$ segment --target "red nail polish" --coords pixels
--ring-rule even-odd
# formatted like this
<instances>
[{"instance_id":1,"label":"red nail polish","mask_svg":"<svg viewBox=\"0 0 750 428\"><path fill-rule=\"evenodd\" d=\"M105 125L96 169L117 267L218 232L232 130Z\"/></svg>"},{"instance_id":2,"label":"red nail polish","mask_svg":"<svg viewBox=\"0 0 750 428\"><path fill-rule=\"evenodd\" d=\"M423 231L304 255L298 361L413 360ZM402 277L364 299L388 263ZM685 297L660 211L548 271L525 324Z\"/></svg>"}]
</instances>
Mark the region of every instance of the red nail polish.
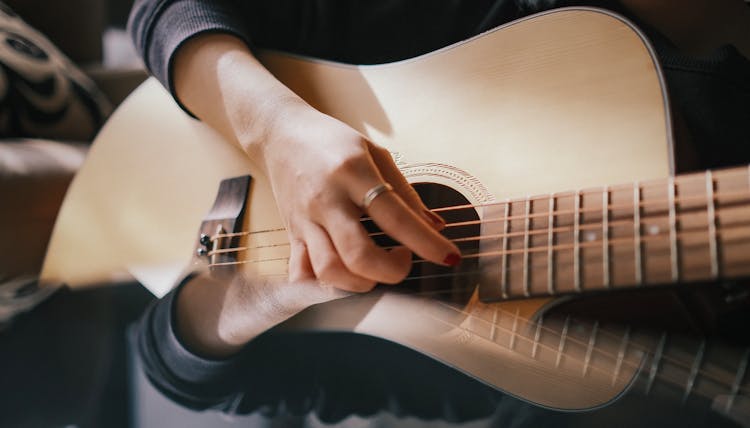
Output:
<instances>
[{"instance_id":1,"label":"red nail polish","mask_svg":"<svg viewBox=\"0 0 750 428\"><path fill-rule=\"evenodd\" d=\"M441 228L445 226L445 222L443 218L429 210L423 210L423 211L426 216L432 223Z\"/></svg>"},{"instance_id":2,"label":"red nail polish","mask_svg":"<svg viewBox=\"0 0 750 428\"><path fill-rule=\"evenodd\" d=\"M455 253L451 253L447 255L443 261L443 263L449 266L454 267L458 265L461 261L461 257L459 254Z\"/></svg>"}]
</instances>

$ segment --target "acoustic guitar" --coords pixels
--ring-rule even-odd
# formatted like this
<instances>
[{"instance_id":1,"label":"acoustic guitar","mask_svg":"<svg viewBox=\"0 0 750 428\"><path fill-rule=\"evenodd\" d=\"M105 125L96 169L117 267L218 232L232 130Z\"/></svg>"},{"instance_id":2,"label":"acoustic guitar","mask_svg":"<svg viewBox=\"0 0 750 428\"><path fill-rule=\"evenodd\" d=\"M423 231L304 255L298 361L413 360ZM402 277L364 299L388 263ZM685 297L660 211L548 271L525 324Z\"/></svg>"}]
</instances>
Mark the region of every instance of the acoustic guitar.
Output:
<instances>
[{"instance_id":1,"label":"acoustic guitar","mask_svg":"<svg viewBox=\"0 0 750 428\"><path fill-rule=\"evenodd\" d=\"M404 61L380 65L352 66L268 51L256 52L267 68L314 107L349 124L372 141L389 149L403 172L433 210L447 220L446 235L461 245L465 261L455 270L417 261L404 284L312 307L280 327L355 332L391 340L431 356L501 390L534 403L556 409L577 410L602 407L636 386L646 393L670 384L684 402L705 395L714 409L742 422L750 420L748 352L699 342L683 347L670 335L610 326L577 318L548 316L551 308L584 294L745 277L750 271L750 227L747 223L750 179L748 167L673 177L671 122L663 78L653 52L643 35L623 18L595 9L562 9L517 21L432 53ZM259 276L286 277L289 252L287 237L267 179L246 154L200 122L188 117L156 81L148 80L126 100L100 132L61 209L43 269L42 279L75 287L134 278L158 295L164 295L188 266L198 263L223 271L243 270ZM382 245L395 245L365 218L363 222Z\"/></svg>"}]
</instances>

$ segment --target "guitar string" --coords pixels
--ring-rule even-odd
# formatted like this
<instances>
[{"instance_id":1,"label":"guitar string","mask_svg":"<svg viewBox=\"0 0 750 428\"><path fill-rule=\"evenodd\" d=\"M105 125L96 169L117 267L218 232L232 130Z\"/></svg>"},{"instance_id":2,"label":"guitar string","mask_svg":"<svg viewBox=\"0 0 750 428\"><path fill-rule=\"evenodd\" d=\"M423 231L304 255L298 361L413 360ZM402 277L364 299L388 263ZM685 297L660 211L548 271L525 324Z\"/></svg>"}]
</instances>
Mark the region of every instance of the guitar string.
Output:
<instances>
[{"instance_id":1,"label":"guitar string","mask_svg":"<svg viewBox=\"0 0 750 428\"><path fill-rule=\"evenodd\" d=\"M506 237L510 238L523 237L527 235L531 236L548 234L550 229L535 229L527 231L511 232L504 234L495 234L481 235L449 239L452 243L478 241L485 239L498 239ZM250 250L288 246L289 242L281 242L283 243L268 244L251 247L244 246L238 247L229 247L211 251L207 253L208 256L219 254ZM554 233L559 233L572 231L575 226L556 227L550 230ZM598 231L602 229L601 225L592 225L586 224L580 226L580 230L585 230L592 229ZM610 222L611 227L622 226L627 220ZM368 234L368 237L387 236L385 233L380 232ZM395 246L381 248L388 249L395 248ZM451 223L448 227L454 226ZM629 224L634 223L630 220Z\"/></svg>"},{"instance_id":2,"label":"guitar string","mask_svg":"<svg viewBox=\"0 0 750 428\"><path fill-rule=\"evenodd\" d=\"M582 360L573 356L567 351L568 355L551 345L547 345L529 337L519 333L511 328L505 327L498 323L490 321L472 313L438 301L441 305L469 318L487 324L491 327L505 331L516 337L544 347L580 363ZM734 381L732 372L727 375L731 380L724 380L722 374L717 374L702 368L695 372L706 380L710 380L719 385L731 387ZM450 322L432 315L432 317L452 327L466 331L497 346L503 347L503 345L459 324ZM671 363L689 371L692 367L693 361L683 361L670 355L662 355L660 361ZM634 341L628 341L628 347L636 349L648 357L653 357L651 350L652 346L647 345ZM573 336L566 336L565 343L572 343L588 349L590 342L579 339ZM591 352L597 352L609 358L620 360L616 354L605 351L599 345L598 350L593 348ZM556 337L559 335L562 341L562 334L552 327L541 325L539 328ZM613 332L602 329L597 331L597 335L606 335L613 339L619 340L622 338ZM519 321L527 322L533 329L540 325L538 321L533 321L527 317L518 316ZM623 364L629 364L632 368L637 370L642 365L623 360ZM505 310L498 310L516 318L516 313ZM739 390L745 392L750 390L750 386L741 386ZM685 383L675 381L674 384L683 387ZM610 373L607 369L598 368L606 373Z\"/></svg>"},{"instance_id":3,"label":"guitar string","mask_svg":"<svg viewBox=\"0 0 750 428\"><path fill-rule=\"evenodd\" d=\"M576 228L575 224L541 229L534 228L530 230L516 231L505 233L478 235L451 239L452 242L456 242L475 241L484 239L515 238L528 236L532 237L538 235L547 235L551 232L556 234L570 232L574 232ZM633 219L608 220L608 229L614 229L618 227L627 227L631 228L635 223ZM646 223L646 225L658 226L653 224L660 220L665 220L669 219L669 214L664 215L659 215L641 216L641 224ZM578 230L583 232L590 230L597 232L603 231L603 223L583 223L578 225ZM472 224L465 224L469 222L453 223L446 225L446 229L450 227L463 227L475 224L485 224L493 221L479 222L472 221ZM369 237L387 236L384 232L368 233ZM695 213L682 213L681 216L686 217L690 214ZM641 236L655 235L653 233L649 233ZM707 229L708 225L702 228ZM700 228L697 225L695 229ZM689 230L683 228L680 230Z\"/></svg>"},{"instance_id":4,"label":"guitar string","mask_svg":"<svg viewBox=\"0 0 750 428\"><path fill-rule=\"evenodd\" d=\"M486 272L485 270L474 270L470 271L454 272L438 274L415 275L406 277L401 283L423 280L444 279L467 277L473 277ZM542 270L547 271L550 267L545 263L531 263L528 268L533 271ZM247 263L250 261L240 261L238 262L228 262L208 264L209 267L233 266ZM534 293L534 296L552 296L573 293L575 290L562 290L558 287L559 292L552 294L546 293ZM504 272L518 272L524 268L521 266L513 266L511 265L506 267ZM454 291L459 292L462 290L453 287L433 291L436 293L442 293ZM740 266L744 267L745 263L739 264L725 264L723 268L730 269ZM683 276L690 276L696 268L683 270ZM276 259L269 259L266 261L288 261L288 257L281 257ZM279 273L275 274L264 274L268 276L273 276L286 277L288 273ZM668 248L667 251L653 252L653 256L669 254ZM560 268L571 266L574 263L563 263L556 265ZM472 285L472 289L476 287L476 285ZM744 243L750 240L743 240ZM593 290L583 290L584 292ZM704 272L698 272L699 275ZM594 260L597 262L601 260Z\"/></svg>"},{"instance_id":5,"label":"guitar string","mask_svg":"<svg viewBox=\"0 0 750 428\"><path fill-rule=\"evenodd\" d=\"M449 241L456 243L478 241L490 239L517 238L528 236L545 235L549 234L549 229L536 229L532 231L522 231L498 234L480 235L449 239ZM243 246L223 248L206 252L207 256L245 251L283 247L289 246L288 242L277 243L254 246ZM677 235L678 239L682 234L702 234L707 233L707 226L700 225L688 228L682 227ZM562 249L570 249L577 245L594 244L600 244L604 241L594 239L572 244L561 244L551 246L553 250ZM668 229L666 232L649 233L640 236L640 240L656 240L660 238L672 236ZM738 222L722 227L726 229L737 229L750 227L750 221L745 222ZM586 231L591 229L597 232L602 230L602 225L581 225L578 229ZM561 233L570 232L575 228L572 226L566 226L551 229L552 233ZM624 223L632 227L634 221L623 220L619 222L610 222L610 228L625 225ZM536 246L527 247L529 252L533 250L544 251L548 250L550 246ZM628 239L636 239L632 237L622 237L620 238L609 238L607 242L614 243ZM398 247L398 245L380 247L387 250ZM521 252L527 251L524 249L515 249L512 251ZM666 215L659 218L668 218ZM371 233L370 237L375 236Z\"/></svg>"},{"instance_id":6,"label":"guitar string","mask_svg":"<svg viewBox=\"0 0 750 428\"><path fill-rule=\"evenodd\" d=\"M453 239L452 242L462 242L486 239L498 239L540 234L548 234L549 230L538 229L530 232L513 232L506 234L464 237ZM207 255L222 254L250 250L288 246L287 242L263 245L255 247L242 246L238 247L223 248L218 250L211 250ZM559 250L572 249L577 246L582 247L595 247L603 242L596 239L578 243L553 245L552 250ZM530 253L548 250L550 246L533 246L527 249L520 249L508 250L507 253ZM684 237L687 233L700 234L704 233L703 226L696 226L692 228L682 228L680 233L675 234L677 238ZM671 230L664 233L652 233L638 237L642 240L655 240L671 235ZM608 240L611 244L625 244L630 243L630 239L635 240L635 237L609 238ZM668 214L664 216L643 216L641 223L668 218ZM578 230L601 229L600 225L581 225ZM571 226L553 228L553 233L566 232L570 231ZM740 223L721 227L725 229L739 229L747 223ZM477 257L489 255L502 256L507 252L497 252L475 255ZM609 223L618 223L616 227L623 223L634 224L634 221L623 220ZM388 249L394 247L384 247ZM721 216L720 212L717 217Z\"/></svg>"},{"instance_id":7,"label":"guitar string","mask_svg":"<svg viewBox=\"0 0 750 428\"><path fill-rule=\"evenodd\" d=\"M522 220L533 220L537 218L547 220L550 216L557 217L565 215L573 216L577 213L582 216L588 213L597 214L602 214L605 207L609 211L628 208L634 208L632 204L626 205L624 204L620 205L610 204L605 206L592 208L584 208L565 210L554 210L551 212L547 211L521 215L477 220L472 220L445 224L446 228L453 227L462 227L476 225L517 221ZM735 204L739 204L739 207L744 207L750 205L750 199L744 199L732 201L723 201L724 207L719 207L717 211L722 208L726 209L737 208ZM686 208L681 208L677 216L694 214L703 212L709 205ZM659 219L670 218L668 213L664 215L641 215L641 219ZM459 207L448 207L442 211L467 210L475 208L470 205ZM375 236L384 235L384 232L376 232L368 236ZM706 197L694 197L700 202L706 201ZM364 217L363 221L375 222L371 217ZM588 224L589 227L601 227L601 224ZM615 221L630 221L632 225L632 219L626 218ZM676 199L675 204L680 203L685 203L685 201L680 201ZM548 233L548 229L538 230L544 233ZM441 211L441 209L432 209L433 212ZM721 196L715 196L714 199L718 199ZM526 203L524 200L517 203ZM660 203L664 201L658 201L654 203ZM668 206L663 209L668 210ZM570 228L574 227L571 223Z\"/></svg>"},{"instance_id":8,"label":"guitar string","mask_svg":"<svg viewBox=\"0 0 750 428\"><path fill-rule=\"evenodd\" d=\"M575 215L576 209L567 209L533 213L526 215L520 215L480 220L476 220L447 224L446 227L466 226L479 224L539 218L545 218L551 216ZM593 208L580 207L577 212L581 215L588 213L601 214L606 207L608 211L621 210L633 210L637 208L644 209L651 205L658 205L671 202L669 198L650 200L642 200L637 205L632 203L626 204L610 204ZM713 200L726 205L733 204L740 204L744 206L750 204L750 200L747 196L748 191L738 191L736 192L714 192ZM472 210L516 203L526 203L526 199L512 200L482 204L469 204L431 209L432 212L444 212L466 210ZM253 231L245 231L215 234L211 236L212 240L223 238L237 237L286 231L286 228L272 228ZM708 197L704 196L675 196L674 200L675 204L685 203L689 201L707 202ZM683 212L698 211L705 207L700 206L680 210ZM741 197L741 200L725 201L719 200L731 197ZM559 196L543 196L537 197L547 202L551 197L560 198ZM361 217L360 222L373 221L372 217ZM650 216L641 216L645 219Z\"/></svg>"},{"instance_id":9,"label":"guitar string","mask_svg":"<svg viewBox=\"0 0 750 428\"><path fill-rule=\"evenodd\" d=\"M461 259L470 259L484 257L501 257L516 254L529 254L548 251L550 248L554 251L572 250L577 247L584 249L589 247L599 249L605 240L592 240L570 244L543 245L505 250L470 253L463 254ZM750 230L750 224L726 226L717 228L716 235L721 238L724 246L744 242L743 238L750 239L750 234L736 233ZM276 244L256 247L240 247L230 248L209 252L208 256L260 249L270 249L289 245L287 244ZM260 263L289 259L283 256L269 259L256 259L214 263L209 266L227 266L235 264ZM691 236L703 236L706 232L701 227L685 229L675 235L679 239L684 239ZM631 243L635 244L636 240L634 237L623 237L621 238L611 238L607 240L610 246L624 246ZM670 236L670 233L658 233L639 237L641 242L655 241L659 242L666 236ZM701 243L691 246L681 245L680 250L702 249L707 243ZM429 262L421 258L412 261L412 265ZM739 235L741 239L728 239ZM386 249L391 249L396 247L380 247Z\"/></svg>"},{"instance_id":10,"label":"guitar string","mask_svg":"<svg viewBox=\"0 0 750 428\"><path fill-rule=\"evenodd\" d=\"M605 240L592 240L570 244L562 244L542 246L535 246L527 248L522 248L506 250L475 253L469 253L461 257L467 259L492 256L497 257L516 254L528 254L540 252L547 252L550 248L554 251L572 250L577 247L582 249L589 248L600 248ZM634 243L636 239L629 237L621 238L610 238L606 241L612 246L616 245L625 246L624 244ZM677 239L687 238L688 236L701 235L707 233L703 230L688 230L676 234ZM646 235L640 238L641 242L646 241L657 241L661 238L663 234ZM724 229L735 229L750 230L750 225L744 226L729 227L725 225ZM413 262L413 264L420 263L426 263L426 260L420 259ZM721 234L717 232L717 236L730 237L727 233ZM700 246L701 248L709 243L695 245L694 248ZM746 234L741 237L750 239L750 234ZM722 241L725 245L734 241ZM683 251L687 248L683 245L682 249ZM737 232L736 230L726 232ZM735 240L740 242L742 240Z\"/></svg>"}]
</instances>

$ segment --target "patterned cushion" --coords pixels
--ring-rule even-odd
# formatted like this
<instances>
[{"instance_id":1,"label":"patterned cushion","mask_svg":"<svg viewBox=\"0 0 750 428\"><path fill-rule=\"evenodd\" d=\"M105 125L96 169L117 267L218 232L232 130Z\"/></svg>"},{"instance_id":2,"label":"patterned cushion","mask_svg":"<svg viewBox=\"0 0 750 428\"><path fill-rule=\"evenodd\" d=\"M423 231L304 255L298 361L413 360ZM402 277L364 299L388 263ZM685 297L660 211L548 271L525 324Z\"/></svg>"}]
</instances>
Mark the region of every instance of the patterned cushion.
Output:
<instances>
[{"instance_id":1,"label":"patterned cushion","mask_svg":"<svg viewBox=\"0 0 750 428\"><path fill-rule=\"evenodd\" d=\"M0 1L0 137L33 137L68 140L90 140L95 134L111 111L111 106L92 81L85 75L44 36L26 23L8 7Z\"/></svg>"}]
</instances>

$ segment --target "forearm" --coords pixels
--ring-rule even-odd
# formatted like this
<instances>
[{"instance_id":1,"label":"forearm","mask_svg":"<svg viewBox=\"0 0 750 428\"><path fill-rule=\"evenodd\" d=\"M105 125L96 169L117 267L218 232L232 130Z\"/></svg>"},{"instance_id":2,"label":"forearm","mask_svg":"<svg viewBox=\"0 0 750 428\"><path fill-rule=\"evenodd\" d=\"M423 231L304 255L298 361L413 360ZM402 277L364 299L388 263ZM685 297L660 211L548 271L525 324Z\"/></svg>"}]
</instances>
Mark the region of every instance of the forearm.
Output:
<instances>
[{"instance_id":1,"label":"forearm","mask_svg":"<svg viewBox=\"0 0 750 428\"><path fill-rule=\"evenodd\" d=\"M185 284L177 295L175 322L177 335L187 348L199 355L210 358L225 358L236 353L254 338L311 305L344 296L344 293L310 282L292 284L287 282L272 282L259 278L250 278L240 274L231 280L217 279L208 274L201 274Z\"/></svg>"},{"instance_id":2,"label":"forearm","mask_svg":"<svg viewBox=\"0 0 750 428\"><path fill-rule=\"evenodd\" d=\"M186 283L179 292L175 306L176 313L174 319L177 335L187 348L200 355L212 358L223 358L235 353L248 341L227 332L227 327L222 320L223 305L227 300L231 282L214 280L208 275L201 275Z\"/></svg>"},{"instance_id":3,"label":"forearm","mask_svg":"<svg viewBox=\"0 0 750 428\"><path fill-rule=\"evenodd\" d=\"M194 114L222 134L225 138L242 146L252 158L262 159L261 149L264 142L268 141L267 135L279 117L293 106L306 106L305 102L275 78L257 61L243 41L231 35L204 33L189 40L174 54L173 71L174 88L178 99Z\"/></svg>"},{"instance_id":4,"label":"forearm","mask_svg":"<svg viewBox=\"0 0 750 428\"><path fill-rule=\"evenodd\" d=\"M177 297L175 318L177 334L187 348L200 355L211 358L225 358L236 353L253 338L289 316L285 311L278 310L275 314L268 310L266 301L259 298L259 293L248 286L244 277L240 276L227 281L213 278L208 274L201 274L183 286ZM263 287L263 284L255 284L254 287Z\"/></svg>"}]
</instances>

